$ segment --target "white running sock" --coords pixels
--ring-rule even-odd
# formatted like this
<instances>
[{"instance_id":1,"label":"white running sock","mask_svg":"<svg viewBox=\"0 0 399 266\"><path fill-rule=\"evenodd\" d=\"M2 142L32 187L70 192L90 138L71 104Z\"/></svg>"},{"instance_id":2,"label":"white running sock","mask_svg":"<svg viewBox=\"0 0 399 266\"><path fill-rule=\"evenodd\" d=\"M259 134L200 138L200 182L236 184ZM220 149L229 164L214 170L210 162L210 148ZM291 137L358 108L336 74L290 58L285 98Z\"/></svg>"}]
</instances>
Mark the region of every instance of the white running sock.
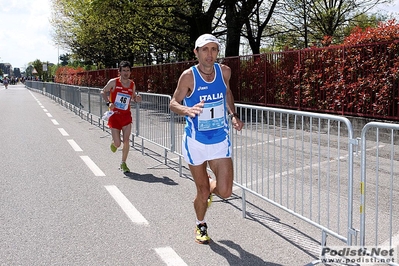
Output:
<instances>
[{"instance_id":1,"label":"white running sock","mask_svg":"<svg viewBox=\"0 0 399 266\"><path fill-rule=\"evenodd\" d=\"M201 221L200 222L197 218L196 221L196 225L197 225L201 224L206 223L205 219Z\"/></svg>"}]
</instances>

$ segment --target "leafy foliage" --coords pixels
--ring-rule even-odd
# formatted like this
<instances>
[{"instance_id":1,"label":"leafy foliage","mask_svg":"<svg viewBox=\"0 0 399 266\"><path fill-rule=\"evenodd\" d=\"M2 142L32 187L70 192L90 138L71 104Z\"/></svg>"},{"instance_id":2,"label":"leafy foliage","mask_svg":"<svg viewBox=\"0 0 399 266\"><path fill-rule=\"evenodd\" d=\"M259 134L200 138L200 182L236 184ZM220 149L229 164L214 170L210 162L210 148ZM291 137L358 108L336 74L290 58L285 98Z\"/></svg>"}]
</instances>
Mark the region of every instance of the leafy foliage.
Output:
<instances>
[{"instance_id":1,"label":"leafy foliage","mask_svg":"<svg viewBox=\"0 0 399 266\"><path fill-rule=\"evenodd\" d=\"M361 115L371 115L377 117L392 116L398 101L398 94L397 90L399 79L399 41L399 25L393 20L386 23L381 23L378 27L365 29L355 28L351 35L346 38L343 45L324 48L313 48L300 51L300 59L296 63L295 67L289 67L294 71L285 82L278 82L283 90L278 95L282 93L288 94L292 89L296 95L295 105L302 109Z\"/></svg>"},{"instance_id":2,"label":"leafy foliage","mask_svg":"<svg viewBox=\"0 0 399 266\"><path fill-rule=\"evenodd\" d=\"M37 59L31 63L31 64L37 72L37 74L36 75L41 78L42 76L43 78L43 72L44 74L43 67L43 63L38 59Z\"/></svg>"},{"instance_id":3,"label":"leafy foliage","mask_svg":"<svg viewBox=\"0 0 399 266\"><path fill-rule=\"evenodd\" d=\"M350 35L350 29L356 26L360 26L364 29L368 26L372 27L377 26L378 21L384 20L384 17L368 13L373 7L391 2L391 0L357 0L349 1L345 0L327 1L288 0L287 0L281 0L279 3L275 13L273 14L276 21L271 28L266 29L269 34L275 34L277 42L277 49L288 45L293 48L298 49L307 48L315 44L320 45L325 36L332 36L335 44L339 44L343 41L344 37Z\"/></svg>"},{"instance_id":4,"label":"leafy foliage","mask_svg":"<svg viewBox=\"0 0 399 266\"><path fill-rule=\"evenodd\" d=\"M398 107L399 101L399 25L393 20L381 24L376 28L367 28L363 30L356 27L341 46L328 46L332 41L330 37L325 37L323 42L326 47L322 48L316 47L300 50L287 50L283 52L241 57L229 57L220 59L221 63L228 65L233 70L230 84L235 98L238 102L295 109L351 115L399 119ZM133 76L140 91L146 90L146 82L148 78L152 79L158 93L173 94L179 76L183 70L196 63L194 60L180 63L168 64L133 68ZM107 74L97 74L69 81L78 82L81 86L85 82L91 85L104 86L107 79L113 77Z\"/></svg>"},{"instance_id":5,"label":"leafy foliage","mask_svg":"<svg viewBox=\"0 0 399 266\"><path fill-rule=\"evenodd\" d=\"M67 0L53 0L53 16L52 23L55 29L55 37L59 43L71 50L76 60L80 60L88 64L95 64L99 67L115 67L120 60L127 60L137 65L148 65L155 63L174 62L193 58L193 45L195 40L200 34L212 31L212 23L215 12L219 8L221 0L213 0L206 13L203 9L203 0L192 0L188 1L178 0L149 1L145 0L83 0L79 1Z\"/></svg>"},{"instance_id":6,"label":"leafy foliage","mask_svg":"<svg viewBox=\"0 0 399 266\"><path fill-rule=\"evenodd\" d=\"M84 69L80 67L78 68L74 68L67 66L63 66L65 67L59 67L56 71L55 75L55 79L54 81L58 83L69 84L82 84L82 80L78 78L77 72L78 73L80 73L84 71Z\"/></svg>"},{"instance_id":7,"label":"leafy foliage","mask_svg":"<svg viewBox=\"0 0 399 266\"><path fill-rule=\"evenodd\" d=\"M308 42L319 42L324 35L333 36L335 41L341 40L346 28L371 7L391 0L316 1L296 0L235 0L229 1L215 0L101 0L52 0L54 39L57 44L72 52L72 59L86 65L96 65L98 69L115 67L120 60L127 60L137 65L147 65L190 60L194 59L193 45L197 37L204 33L212 33L225 43L224 55L228 57L239 55L243 37L254 54L259 54L261 46L267 43L271 44L278 40L278 48L288 44L297 48L308 47ZM368 17L364 17L360 22L369 23Z\"/></svg>"}]
</instances>

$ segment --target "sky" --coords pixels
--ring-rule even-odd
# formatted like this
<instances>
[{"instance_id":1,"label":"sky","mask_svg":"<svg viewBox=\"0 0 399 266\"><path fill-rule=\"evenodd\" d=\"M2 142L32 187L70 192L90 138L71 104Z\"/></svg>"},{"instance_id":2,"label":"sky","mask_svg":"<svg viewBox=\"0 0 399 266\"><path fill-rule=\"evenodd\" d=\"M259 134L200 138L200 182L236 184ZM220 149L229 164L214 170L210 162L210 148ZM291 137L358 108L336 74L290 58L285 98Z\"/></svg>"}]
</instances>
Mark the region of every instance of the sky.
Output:
<instances>
[{"instance_id":1,"label":"sky","mask_svg":"<svg viewBox=\"0 0 399 266\"><path fill-rule=\"evenodd\" d=\"M67 53L57 46L52 38L53 29L50 23L51 15L51 0L0 0L0 19L2 26L2 30L0 34L0 63L10 63L13 68L19 68L23 71L30 63L38 59L43 62L58 63L59 55ZM399 19L399 0L394 0L394 4L387 6L381 6L377 8L396 15Z\"/></svg>"},{"instance_id":2,"label":"sky","mask_svg":"<svg viewBox=\"0 0 399 266\"><path fill-rule=\"evenodd\" d=\"M50 23L51 13L51 0L0 0L0 19L1 23L0 44L0 63L10 63L13 68L19 68L23 70L32 62L38 59L43 62L58 63L58 53L64 55L65 51L59 50L52 39L52 27Z\"/></svg>"}]
</instances>

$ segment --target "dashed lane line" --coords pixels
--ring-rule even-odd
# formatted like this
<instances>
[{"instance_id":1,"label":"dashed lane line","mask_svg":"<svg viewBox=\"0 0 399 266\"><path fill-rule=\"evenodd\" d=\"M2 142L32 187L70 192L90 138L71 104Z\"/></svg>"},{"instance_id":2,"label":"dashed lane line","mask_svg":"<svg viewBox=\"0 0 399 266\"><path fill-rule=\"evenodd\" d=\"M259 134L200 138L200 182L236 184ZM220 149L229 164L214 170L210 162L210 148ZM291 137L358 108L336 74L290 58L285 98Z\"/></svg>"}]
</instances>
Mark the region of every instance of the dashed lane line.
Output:
<instances>
[{"instance_id":1,"label":"dashed lane line","mask_svg":"<svg viewBox=\"0 0 399 266\"><path fill-rule=\"evenodd\" d=\"M69 135L66 131L66 130L62 128L58 128L58 129L63 136L69 136Z\"/></svg>"},{"instance_id":2,"label":"dashed lane line","mask_svg":"<svg viewBox=\"0 0 399 266\"><path fill-rule=\"evenodd\" d=\"M80 156L81 158L86 164L89 168L94 174L96 176L105 176L105 173L88 157L90 156Z\"/></svg>"},{"instance_id":3,"label":"dashed lane line","mask_svg":"<svg viewBox=\"0 0 399 266\"><path fill-rule=\"evenodd\" d=\"M166 264L166 265L171 266L187 266L187 265L175 251L170 247L162 247L160 248L156 248L154 249L156 252Z\"/></svg>"},{"instance_id":4,"label":"dashed lane line","mask_svg":"<svg viewBox=\"0 0 399 266\"><path fill-rule=\"evenodd\" d=\"M142 215L132 204L118 188L114 185L108 185L110 186L105 186L105 187L118 204L130 219L133 223L144 225L148 225L149 224L147 220Z\"/></svg>"},{"instance_id":5,"label":"dashed lane line","mask_svg":"<svg viewBox=\"0 0 399 266\"><path fill-rule=\"evenodd\" d=\"M74 151L79 152L83 151L77 143L72 139L69 139L67 140L70 145L71 145L74 150Z\"/></svg>"}]
</instances>

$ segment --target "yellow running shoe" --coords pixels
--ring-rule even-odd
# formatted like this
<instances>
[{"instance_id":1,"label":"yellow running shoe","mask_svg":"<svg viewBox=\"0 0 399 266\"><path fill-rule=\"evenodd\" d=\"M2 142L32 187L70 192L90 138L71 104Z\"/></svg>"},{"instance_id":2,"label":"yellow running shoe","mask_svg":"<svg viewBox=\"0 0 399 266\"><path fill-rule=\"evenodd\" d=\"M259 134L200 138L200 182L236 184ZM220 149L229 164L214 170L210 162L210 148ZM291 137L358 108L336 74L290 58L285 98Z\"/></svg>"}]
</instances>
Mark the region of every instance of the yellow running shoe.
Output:
<instances>
[{"instance_id":1,"label":"yellow running shoe","mask_svg":"<svg viewBox=\"0 0 399 266\"><path fill-rule=\"evenodd\" d=\"M130 172L130 170L127 166L125 162L122 162L120 166L120 168L122 172L126 173Z\"/></svg>"},{"instance_id":2,"label":"yellow running shoe","mask_svg":"<svg viewBox=\"0 0 399 266\"><path fill-rule=\"evenodd\" d=\"M207 208L209 208L211 206L213 198L213 194L211 192L208 197L207 204Z\"/></svg>"},{"instance_id":3,"label":"yellow running shoe","mask_svg":"<svg viewBox=\"0 0 399 266\"><path fill-rule=\"evenodd\" d=\"M114 153L117 151L117 147L113 144L115 143L111 143L110 148L113 153Z\"/></svg>"},{"instance_id":4,"label":"yellow running shoe","mask_svg":"<svg viewBox=\"0 0 399 266\"><path fill-rule=\"evenodd\" d=\"M209 244L211 240L207 233L207 224L205 223L203 223L196 226L196 242L200 244Z\"/></svg>"},{"instance_id":5,"label":"yellow running shoe","mask_svg":"<svg viewBox=\"0 0 399 266\"><path fill-rule=\"evenodd\" d=\"M207 207L208 209L211 205L213 199L213 195L211 192L210 195L208 197L207 203ZM213 180L209 174L208 175L209 182L210 186Z\"/></svg>"}]
</instances>

